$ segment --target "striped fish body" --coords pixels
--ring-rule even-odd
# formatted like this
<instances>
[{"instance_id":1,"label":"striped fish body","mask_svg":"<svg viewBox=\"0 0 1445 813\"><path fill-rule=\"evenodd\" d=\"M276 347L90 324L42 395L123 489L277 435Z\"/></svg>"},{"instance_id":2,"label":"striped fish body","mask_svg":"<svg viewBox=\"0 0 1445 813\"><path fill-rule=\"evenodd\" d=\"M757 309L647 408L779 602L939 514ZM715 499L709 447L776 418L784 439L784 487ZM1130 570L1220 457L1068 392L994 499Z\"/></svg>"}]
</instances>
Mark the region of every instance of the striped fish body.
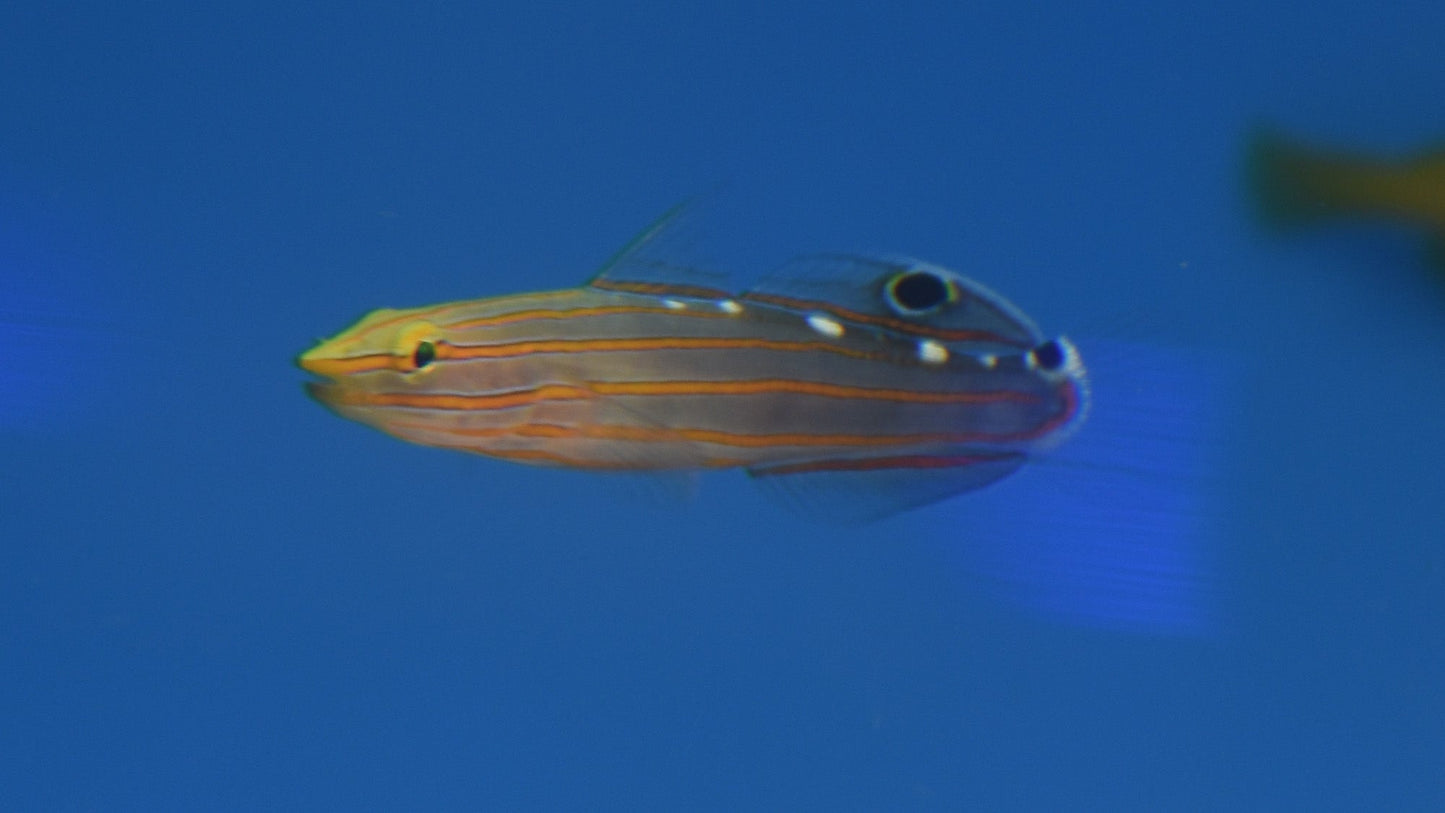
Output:
<instances>
[{"instance_id":1,"label":"striped fish body","mask_svg":"<svg viewBox=\"0 0 1445 813\"><path fill-rule=\"evenodd\" d=\"M414 443L479 453L507 460L588 469L650 471L743 467L756 476L874 491L881 515L991 483L1063 438L1083 415L1087 391L1082 361L1066 339L1044 340L1024 316L992 292L942 268L914 261L832 256L794 261L777 280L741 295L641 275L624 260L585 287L401 310L379 310L299 357L300 366L326 380L309 382L309 393L336 413Z\"/></svg>"}]
</instances>

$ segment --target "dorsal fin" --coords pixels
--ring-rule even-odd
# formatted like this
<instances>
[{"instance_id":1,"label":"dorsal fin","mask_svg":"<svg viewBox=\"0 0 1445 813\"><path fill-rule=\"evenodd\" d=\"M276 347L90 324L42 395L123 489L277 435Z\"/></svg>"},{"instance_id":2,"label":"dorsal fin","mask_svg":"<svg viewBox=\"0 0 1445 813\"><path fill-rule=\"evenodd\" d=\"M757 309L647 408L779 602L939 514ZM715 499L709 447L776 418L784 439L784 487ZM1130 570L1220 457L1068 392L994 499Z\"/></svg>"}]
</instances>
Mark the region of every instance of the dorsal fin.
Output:
<instances>
[{"instance_id":1,"label":"dorsal fin","mask_svg":"<svg viewBox=\"0 0 1445 813\"><path fill-rule=\"evenodd\" d=\"M978 283L942 267L912 258L842 254L817 254L792 259L742 296L750 301L802 310L820 310L845 320L946 341L1013 349L1032 347L1044 338L1032 321L1007 300ZM910 280L936 292L937 300L906 301L906 284Z\"/></svg>"},{"instance_id":2,"label":"dorsal fin","mask_svg":"<svg viewBox=\"0 0 1445 813\"><path fill-rule=\"evenodd\" d=\"M696 238L692 226L697 205L695 199L688 199L672 207L614 254L588 282L589 286L603 290L687 297L726 298L732 295L726 290L727 276L721 273L700 268L681 259L695 247Z\"/></svg>"}]
</instances>

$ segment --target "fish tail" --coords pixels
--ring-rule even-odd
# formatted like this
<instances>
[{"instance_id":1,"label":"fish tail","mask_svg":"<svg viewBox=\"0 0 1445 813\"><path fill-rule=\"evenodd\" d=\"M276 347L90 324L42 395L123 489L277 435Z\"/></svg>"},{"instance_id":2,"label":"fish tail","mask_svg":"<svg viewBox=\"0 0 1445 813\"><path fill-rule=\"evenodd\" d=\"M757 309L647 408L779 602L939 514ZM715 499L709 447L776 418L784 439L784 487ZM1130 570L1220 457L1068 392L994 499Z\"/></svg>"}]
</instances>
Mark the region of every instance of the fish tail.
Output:
<instances>
[{"instance_id":1,"label":"fish tail","mask_svg":"<svg viewBox=\"0 0 1445 813\"><path fill-rule=\"evenodd\" d=\"M1445 282L1445 228L1431 233L1428 239L1426 250L1426 260L1429 267L1433 270L1440 281Z\"/></svg>"},{"instance_id":2,"label":"fish tail","mask_svg":"<svg viewBox=\"0 0 1445 813\"><path fill-rule=\"evenodd\" d=\"M1320 153L1270 130L1260 129L1249 135L1245 152L1245 173L1248 192L1258 216L1266 227L1276 229L1300 227L1347 212L1350 208L1340 189L1344 164L1338 157Z\"/></svg>"},{"instance_id":3,"label":"fish tail","mask_svg":"<svg viewBox=\"0 0 1445 813\"><path fill-rule=\"evenodd\" d=\"M1060 452L998 485L973 503L964 534L969 542L953 552L965 569L973 571L1001 600L1061 621L1116 630L1169 635L1206 635L1219 631L1223 608L1219 569L1222 526L1220 460L1228 386L1218 360L1192 352L1145 346L1080 342L1091 359L1096 405L1089 420Z\"/></svg>"}]
</instances>

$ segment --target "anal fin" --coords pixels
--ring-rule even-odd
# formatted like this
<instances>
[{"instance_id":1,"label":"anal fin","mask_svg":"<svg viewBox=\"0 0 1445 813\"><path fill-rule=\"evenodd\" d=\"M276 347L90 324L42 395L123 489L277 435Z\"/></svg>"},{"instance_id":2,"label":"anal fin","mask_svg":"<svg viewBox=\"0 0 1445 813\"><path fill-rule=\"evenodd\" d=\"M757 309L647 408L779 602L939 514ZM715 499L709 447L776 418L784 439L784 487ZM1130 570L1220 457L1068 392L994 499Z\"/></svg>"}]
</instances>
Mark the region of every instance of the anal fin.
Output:
<instances>
[{"instance_id":1,"label":"anal fin","mask_svg":"<svg viewBox=\"0 0 1445 813\"><path fill-rule=\"evenodd\" d=\"M782 496L790 506L816 519L834 523L853 523L873 521L983 487L1015 472L1027 459L1024 454L964 447L950 447L914 453L818 459L750 467L747 471L758 484Z\"/></svg>"}]
</instances>

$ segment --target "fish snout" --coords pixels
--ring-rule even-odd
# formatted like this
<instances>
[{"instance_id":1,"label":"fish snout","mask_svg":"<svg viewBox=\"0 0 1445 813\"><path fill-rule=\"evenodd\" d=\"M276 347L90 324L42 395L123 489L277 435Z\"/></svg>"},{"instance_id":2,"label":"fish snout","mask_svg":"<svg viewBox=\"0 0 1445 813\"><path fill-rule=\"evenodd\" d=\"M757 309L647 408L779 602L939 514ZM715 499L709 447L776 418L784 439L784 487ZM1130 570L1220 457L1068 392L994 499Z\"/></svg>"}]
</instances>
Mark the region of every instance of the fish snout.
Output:
<instances>
[{"instance_id":1,"label":"fish snout","mask_svg":"<svg viewBox=\"0 0 1445 813\"><path fill-rule=\"evenodd\" d=\"M297 357L296 362L299 367L309 373L325 378L334 380L346 375L348 363L344 360L317 352L324 349L324 345L318 345L317 347L304 353Z\"/></svg>"}]
</instances>

